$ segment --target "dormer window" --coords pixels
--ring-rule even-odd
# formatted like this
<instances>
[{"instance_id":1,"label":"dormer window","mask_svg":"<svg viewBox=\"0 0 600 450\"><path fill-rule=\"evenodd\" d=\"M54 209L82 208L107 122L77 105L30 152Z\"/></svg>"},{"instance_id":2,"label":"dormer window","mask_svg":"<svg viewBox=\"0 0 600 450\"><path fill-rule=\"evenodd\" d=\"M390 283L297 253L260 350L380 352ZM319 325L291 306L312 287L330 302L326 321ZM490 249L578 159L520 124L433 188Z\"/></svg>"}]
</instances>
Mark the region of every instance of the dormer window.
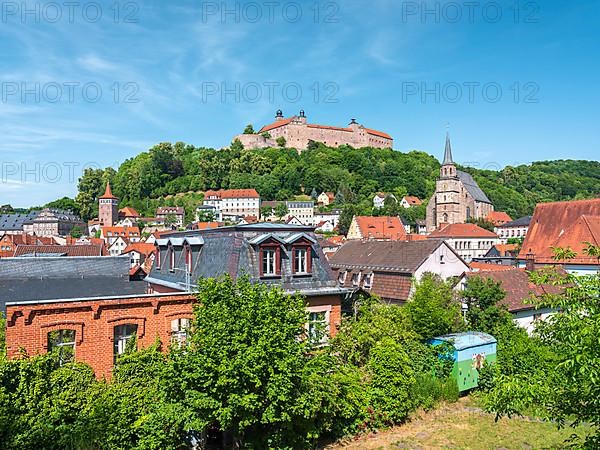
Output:
<instances>
[{"instance_id":1,"label":"dormer window","mask_svg":"<svg viewBox=\"0 0 600 450\"><path fill-rule=\"evenodd\" d=\"M352 276L352 284L354 287L358 287L360 284L361 278L361 274L359 271L358 273L354 273Z\"/></svg>"},{"instance_id":2,"label":"dormer window","mask_svg":"<svg viewBox=\"0 0 600 450\"><path fill-rule=\"evenodd\" d=\"M186 244L185 249L186 272L191 273L192 271L192 251L190 246Z\"/></svg>"},{"instance_id":3,"label":"dormer window","mask_svg":"<svg viewBox=\"0 0 600 450\"><path fill-rule=\"evenodd\" d=\"M276 248L261 248L262 270L262 276L276 276L278 263L277 262L277 254L278 252Z\"/></svg>"},{"instance_id":4,"label":"dormer window","mask_svg":"<svg viewBox=\"0 0 600 450\"><path fill-rule=\"evenodd\" d=\"M347 275L347 271L340 271L338 275L338 283L342 285L344 285L346 281Z\"/></svg>"},{"instance_id":5,"label":"dormer window","mask_svg":"<svg viewBox=\"0 0 600 450\"><path fill-rule=\"evenodd\" d=\"M170 263L169 267L171 272L174 272L175 268L175 254L173 246L171 245L168 250L169 254L169 259Z\"/></svg>"}]
</instances>

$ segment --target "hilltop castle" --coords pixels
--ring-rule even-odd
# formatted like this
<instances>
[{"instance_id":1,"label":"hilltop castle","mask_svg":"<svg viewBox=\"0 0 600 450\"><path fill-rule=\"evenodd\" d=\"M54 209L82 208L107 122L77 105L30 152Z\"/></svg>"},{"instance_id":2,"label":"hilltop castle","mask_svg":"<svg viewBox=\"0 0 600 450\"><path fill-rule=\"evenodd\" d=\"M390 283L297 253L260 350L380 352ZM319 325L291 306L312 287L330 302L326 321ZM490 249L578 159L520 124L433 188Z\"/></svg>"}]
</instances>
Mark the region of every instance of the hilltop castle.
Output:
<instances>
[{"instance_id":1,"label":"hilltop castle","mask_svg":"<svg viewBox=\"0 0 600 450\"><path fill-rule=\"evenodd\" d=\"M484 219L495 209L491 202L469 173L458 171L453 160L450 139L447 134L446 139L444 159L440 171L440 175L436 182L436 190L427 207L426 218L427 231L430 232L444 224L466 223L469 219Z\"/></svg>"},{"instance_id":2,"label":"hilltop castle","mask_svg":"<svg viewBox=\"0 0 600 450\"><path fill-rule=\"evenodd\" d=\"M282 110L278 110L275 118L275 122L265 126L255 134L246 134L238 135L233 139L239 139L246 149L252 149L277 146L276 138L284 137L288 147L304 150L308 148L309 141L319 142L331 147L337 147L343 145L349 145L355 147L393 148L393 139L389 134L365 127L352 119L349 125L345 128L307 123L307 118L304 111L300 111L299 115L288 118L284 118Z\"/></svg>"}]
</instances>

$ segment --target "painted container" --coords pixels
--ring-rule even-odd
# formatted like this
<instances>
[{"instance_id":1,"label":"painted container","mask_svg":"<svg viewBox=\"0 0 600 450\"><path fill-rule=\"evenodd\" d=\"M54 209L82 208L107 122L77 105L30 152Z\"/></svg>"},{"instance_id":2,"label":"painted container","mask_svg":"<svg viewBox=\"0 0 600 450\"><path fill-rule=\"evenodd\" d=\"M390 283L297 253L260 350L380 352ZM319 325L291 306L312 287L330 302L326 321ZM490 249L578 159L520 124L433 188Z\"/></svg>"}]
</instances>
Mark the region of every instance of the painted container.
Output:
<instances>
[{"instance_id":1,"label":"painted container","mask_svg":"<svg viewBox=\"0 0 600 450\"><path fill-rule=\"evenodd\" d=\"M478 382L479 370L485 365L493 363L496 361L497 340L492 336L488 334L479 332L466 332L446 335L434 338L430 340L430 344L435 346L445 342L451 344L454 349L453 356L454 364L452 372L452 376L456 379L460 393L478 386Z\"/></svg>"}]
</instances>

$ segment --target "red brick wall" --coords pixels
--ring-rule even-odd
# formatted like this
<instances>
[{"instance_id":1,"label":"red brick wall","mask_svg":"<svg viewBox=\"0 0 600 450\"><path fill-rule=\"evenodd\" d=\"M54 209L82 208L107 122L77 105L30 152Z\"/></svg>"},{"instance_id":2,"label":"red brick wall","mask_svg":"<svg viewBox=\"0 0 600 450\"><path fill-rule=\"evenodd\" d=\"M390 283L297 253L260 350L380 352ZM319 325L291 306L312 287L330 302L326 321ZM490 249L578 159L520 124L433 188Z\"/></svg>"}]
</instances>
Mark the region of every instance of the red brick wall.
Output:
<instances>
[{"instance_id":1,"label":"red brick wall","mask_svg":"<svg viewBox=\"0 0 600 450\"><path fill-rule=\"evenodd\" d=\"M167 350L170 340L171 321L180 318L193 318L192 306L195 299L191 294L181 294L171 295L156 295L127 298L119 298L25 305L7 306L7 316L6 341L8 358L18 357L23 350L29 355L43 354L47 352L47 336L49 332L61 329L72 329L76 331L75 360L89 364L93 368L98 378L111 376L114 354L114 327L123 324L138 324L138 348L147 347L154 343L158 337L161 341L163 350ZM309 299L309 306L331 305L330 314L330 329L333 336L341 324L341 296L324 296Z\"/></svg>"}]
</instances>

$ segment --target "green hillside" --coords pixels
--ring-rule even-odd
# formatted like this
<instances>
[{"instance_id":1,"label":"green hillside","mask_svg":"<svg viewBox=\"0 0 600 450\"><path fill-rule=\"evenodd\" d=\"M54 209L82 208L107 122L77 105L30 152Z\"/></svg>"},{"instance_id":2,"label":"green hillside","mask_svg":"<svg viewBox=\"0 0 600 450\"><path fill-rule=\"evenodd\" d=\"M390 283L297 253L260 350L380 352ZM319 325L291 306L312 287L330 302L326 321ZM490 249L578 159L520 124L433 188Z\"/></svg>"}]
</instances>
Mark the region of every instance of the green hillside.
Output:
<instances>
[{"instance_id":1,"label":"green hillside","mask_svg":"<svg viewBox=\"0 0 600 450\"><path fill-rule=\"evenodd\" d=\"M202 198L202 192L208 189L243 188L256 188L264 200L286 200L298 195L326 191L338 193L337 199L340 207L351 205L356 212L371 214L373 194L378 191L394 192L398 197L407 194L427 199L433 194L440 161L427 153L416 151L406 153L385 149L340 147L331 148L320 145L299 154L293 149L274 148L250 151L238 148L219 150L196 147L182 143L163 143L122 163L117 172L113 169L88 169L80 180L76 203L81 214L87 219L97 214L96 198L103 193L106 181L110 179L114 194L120 197L122 206L129 205L150 216L158 205L174 205L186 207L189 215ZM542 202L594 197L600 195L600 162L594 161L559 160L534 163L530 165L508 166L499 171L462 168L473 175L498 210L504 210L515 218L532 213L536 203ZM424 207L414 212L419 216L424 215Z\"/></svg>"}]
</instances>

